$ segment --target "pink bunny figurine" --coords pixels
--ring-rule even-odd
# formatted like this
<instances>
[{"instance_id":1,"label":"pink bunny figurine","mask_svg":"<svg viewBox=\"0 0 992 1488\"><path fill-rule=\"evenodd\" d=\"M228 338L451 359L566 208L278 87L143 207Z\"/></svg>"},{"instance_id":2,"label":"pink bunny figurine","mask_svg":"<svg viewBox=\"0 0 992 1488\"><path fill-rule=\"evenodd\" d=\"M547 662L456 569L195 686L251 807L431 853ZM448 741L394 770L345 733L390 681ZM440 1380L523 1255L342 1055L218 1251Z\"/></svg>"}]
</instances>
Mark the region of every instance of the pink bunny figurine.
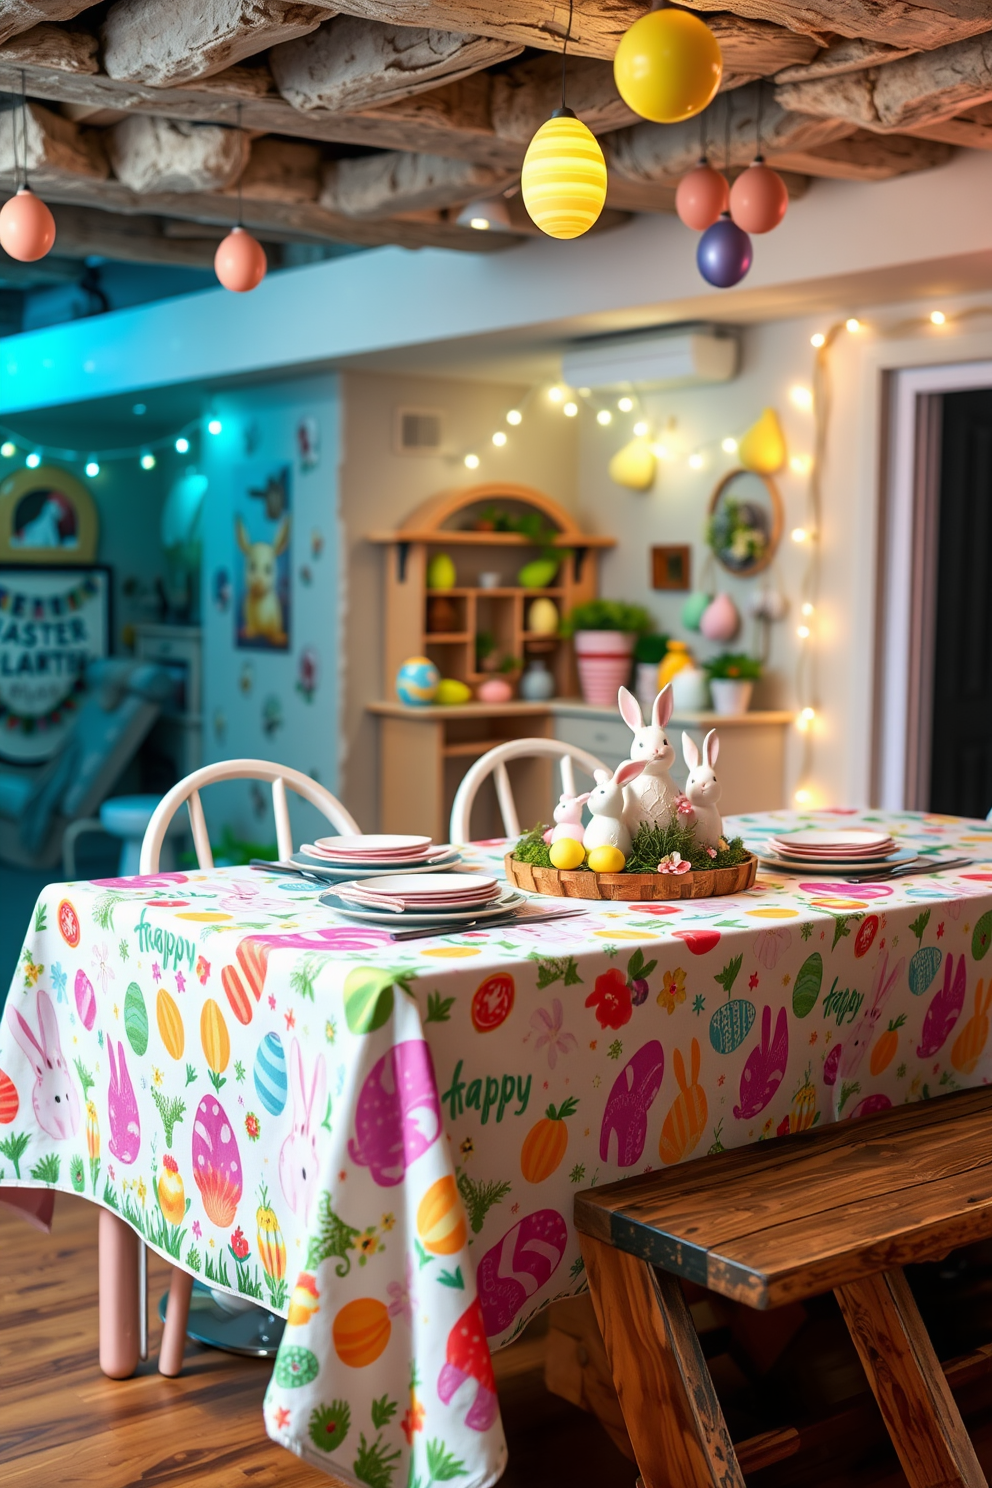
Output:
<instances>
[{"instance_id":1,"label":"pink bunny figurine","mask_svg":"<svg viewBox=\"0 0 992 1488\"><path fill-rule=\"evenodd\" d=\"M742 1073L739 1092L740 1105L733 1108L734 1117L739 1120L750 1120L768 1105L783 1080L788 1060L788 1020L785 1008L780 1008L776 1021L774 1038L771 1034L771 1007L767 1005L763 1008L760 1044L749 1053Z\"/></svg>"},{"instance_id":2,"label":"pink bunny figurine","mask_svg":"<svg viewBox=\"0 0 992 1488\"><path fill-rule=\"evenodd\" d=\"M640 706L635 697L624 687L619 688L618 699L620 714L635 734L630 749L630 759L643 762L645 768L639 779L625 790L625 823L632 837L642 823L663 828L669 827L676 810L679 791L669 775L675 760L675 751L665 732L665 726L672 715L673 705L671 683L655 696L650 725L643 724Z\"/></svg>"},{"instance_id":3,"label":"pink bunny figurine","mask_svg":"<svg viewBox=\"0 0 992 1488\"><path fill-rule=\"evenodd\" d=\"M582 809L589 797L589 792L575 796L561 795L553 813L555 824L549 840L553 842L567 838L571 838L582 844L584 839L584 829L582 823Z\"/></svg>"},{"instance_id":4,"label":"pink bunny figurine","mask_svg":"<svg viewBox=\"0 0 992 1488\"><path fill-rule=\"evenodd\" d=\"M723 835L722 819L718 807L721 791L714 769L719 750L719 741L715 730L709 730L704 739L701 763L698 747L686 731L682 733L683 754L689 773L684 794L692 809L692 818L695 828L695 840L698 846L717 850Z\"/></svg>"},{"instance_id":5,"label":"pink bunny figurine","mask_svg":"<svg viewBox=\"0 0 992 1488\"><path fill-rule=\"evenodd\" d=\"M955 1024L963 1008L966 994L966 965L964 953L959 958L956 972L953 971L953 955L948 954L944 963L944 987L933 996L926 1013L917 1054L920 1058L930 1058L941 1049Z\"/></svg>"},{"instance_id":6,"label":"pink bunny figurine","mask_svg":"<svg viewBox=\"0 0 992 1488\"><path fill-rule=\"evenodd\" d=\"M887 976L888 953L884 952L876 968L872 989L872 1000L870 1006L866 1003L854 1028L844 1043L837 1074L837 1097L839 1100L842 1086L854 1078L873 1039L885 1005L902 976L906 964L904 957L900 959L891 974Z\"/></svg>"},{"instance_id":7,"label":"pink bunny figurine","mask_svg":"<svg viewBox=\"0 0 992 1488\"><path fill-rule=\"evenodd\" d=\"M624 787L643 773L646 767L645 760L627 760L622 763L612 776L605 770L595 770L596 787L586 798L592 819L584 832L583 844L587 851L602 846L612 846L618 848L626 858L631 853L632 839L625 820Z\"/></svg>"},{"instance_id":8,"label":"pink bunny figurine","mask_svg":"<svg viewBox=\"0 0 992 1488\"><path fill-rule=\"evenodd\" d=\"M14 1038L30 1063L36 1082L32 1094L33 1109L39 1125L46 1134L60 1140L67 1139L78 1131L80 1119L80 1101L61 1049L56 1013L48 993L42 989L36 989L36 1012L39 1026L37 1035L19 1011L12 1010L12 1030Z\"/></svg>"},{"instance_id":9,"label":"pink bunny figurine","mask_svg":"<svg viewBox=\"0 0 992 1488\"><path fill-rule=\"evenodd\" d=\"M108 1037L106 1045L110 1068L110 1076L108 1092L108 1111L111 1133L108 1143L109 1150L116 1159L126 1165L132 1164L138 1156L141 1138L138 1108L127 1066L122 1044L118 1042L117 1064L115 1060L112 1041Z\"/></svg>"},{"instance_id":10,"label":"pink bunny figurine","mask_svg":"<svg viewBox=\"0 0 992 1488\"><path fill-rule=\"evenodd\" d=\"M292 1126L279 1151L279 1178L283 1193L292 1211L307 1224L318 1186L317 1131L325 1113L326 1083L326 1065L323 1053L317 1057L309 1090L306 1083L301 1046L295 1037L291 1046L290 1081L293 1102Z\"/></svg>"}]
</instances>

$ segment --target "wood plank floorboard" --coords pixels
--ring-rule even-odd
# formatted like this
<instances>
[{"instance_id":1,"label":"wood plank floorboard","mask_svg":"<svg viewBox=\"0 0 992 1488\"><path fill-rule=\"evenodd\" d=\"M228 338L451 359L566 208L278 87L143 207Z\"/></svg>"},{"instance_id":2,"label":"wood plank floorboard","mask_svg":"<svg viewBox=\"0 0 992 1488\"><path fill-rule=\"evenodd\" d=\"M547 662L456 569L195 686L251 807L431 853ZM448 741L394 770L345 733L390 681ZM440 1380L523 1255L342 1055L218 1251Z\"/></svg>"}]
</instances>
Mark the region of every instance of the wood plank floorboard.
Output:
<instances>
[{"instance_id":1,"label":"wood plank floorboard","mask_svg":"<svg viewBox=\"0 0 992 1488\"><path fill-rule=\"evenodd\" d=\"M157 1374L157 1300L166 1287L170 1268L150 1252L151 1358L130 1381L110 1381L100 1373L97 1358L97 1207L82 1199L58 1195L52 1235L43 1236L10 1211L0 1208L0 1481L4 1488L207 1488L325 1488L335 1482L269 1440L262 1421L262 1401L271 1366L188 1344L183 1377L170 1381ZM502 1488L542 1488L567 1481L569 1488L633 1488L635 1472L593 1418L544 1391L540 1376L532 1369L514 1373L511 1366L499 1388L511 1458Z\"/></svg>"}]
</instances>

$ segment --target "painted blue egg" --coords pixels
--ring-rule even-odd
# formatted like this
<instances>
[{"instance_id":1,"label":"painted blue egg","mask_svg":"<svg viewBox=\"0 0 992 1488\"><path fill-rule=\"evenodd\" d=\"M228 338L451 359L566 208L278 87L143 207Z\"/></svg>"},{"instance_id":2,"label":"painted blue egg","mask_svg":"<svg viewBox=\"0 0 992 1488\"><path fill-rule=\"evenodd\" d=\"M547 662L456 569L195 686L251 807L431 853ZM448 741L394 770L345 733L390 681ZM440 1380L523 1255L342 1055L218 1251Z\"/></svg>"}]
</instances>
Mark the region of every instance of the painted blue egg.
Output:
<instances>
[{"instance_id":1,"label":"painted blue egg","mask_svg":"<svg viewBox=\"0 0 992 1488\"><path fill-rule=\"evenodd\" d=\"M255 1086L259 1099L267 1111L274 1116L280 1114L286 1105L288 1091L286 1058L282 1043L277 1034L269 1032L259 1045L254 1061L253 1076Z\"/></svg>"},{"instance_id":2,"label":"painted blue egg","mask_svg":"<svg viewBox=\"0 0 992 1488\"><path fill-rule=\"evenodd\" d=\"M440 673L434 663L428 657L416 656L407 659L400 667L395 683L397 695L400 701L408 706L425 706L432 702L436 693L440 679Z\"/></svg>"}]
</instances>

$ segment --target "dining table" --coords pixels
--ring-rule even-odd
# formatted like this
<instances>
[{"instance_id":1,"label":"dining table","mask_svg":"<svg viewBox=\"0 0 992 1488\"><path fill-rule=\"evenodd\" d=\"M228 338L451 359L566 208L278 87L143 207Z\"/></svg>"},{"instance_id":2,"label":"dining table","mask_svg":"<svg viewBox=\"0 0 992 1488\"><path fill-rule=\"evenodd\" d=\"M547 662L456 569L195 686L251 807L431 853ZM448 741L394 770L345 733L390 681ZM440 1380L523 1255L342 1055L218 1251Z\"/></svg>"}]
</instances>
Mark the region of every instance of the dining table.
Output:
<instances>
[{"instance_id":1,"label":"dining table","mask_svg":"<svg viewBox=\"0 0 992 1488\"><path fill-rule=\"evenodd\" d=\"M484 1488L501 1477L507 1454L490 1355L512 1342L543 1307L586 1288L572 1205L578 1191L640 1173L987 1082L992 1074L992 825L939 815L864 811L767 812L726 822L752 848L793 827L870 826L920 855L908 877L805 873L760 866L752 888L725 897L654 902L576 901L572 917L396 940L388 926L350 921L320 902L321 886L274 866L221 868L49 885L36 902L0 1024L0 1194L27 1209L73 1192L116 1214L156 1252L218 1292L256 1301L287 1320L263 1406L269 1436L341 1481L373 1488ZM466 868L502 875L506 841L463 847Z\"/></svg>"}]
</instances>

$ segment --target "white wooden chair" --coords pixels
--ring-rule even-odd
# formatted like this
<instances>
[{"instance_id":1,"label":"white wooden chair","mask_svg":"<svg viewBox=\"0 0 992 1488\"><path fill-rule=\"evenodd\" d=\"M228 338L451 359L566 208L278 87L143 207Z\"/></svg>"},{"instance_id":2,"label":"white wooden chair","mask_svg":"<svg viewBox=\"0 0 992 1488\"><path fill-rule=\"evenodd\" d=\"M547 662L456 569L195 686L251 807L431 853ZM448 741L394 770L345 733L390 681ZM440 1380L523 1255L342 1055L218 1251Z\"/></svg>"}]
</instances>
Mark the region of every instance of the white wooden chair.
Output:
<instances>
[{"instance_id":1,"label":"white wooden chair","mask_svg":"<svg viewBox=\"0 0 992 1488\"><path fill-rule=\"evenodd\" d=\"M271 783L279 858L291 857L293 847L286 791L287 786L308 801L328 819L340 834L359 834L361 829L341 803L327 790L302 772L268 761L253 759L236 759L205 766L184 778L165 795L149 821L142 844L139 871L142 875L158 873L160 854L170 822L183 803L187 805L199 868L213 868L213 858L199 792L205 785L244 778Z\"/></svg>"},{"instance_id":2,"label":"white wooden chair","mask_svg":"<svg viewBox=\"0 0 992 1488\"><path fill-rule=\"evenodd\" d=\"M279 858L290 858L293 848L286 790L291 789L315 806L341 834L358 834L361 829L335 796L302 772L265 760L237 759L205 766L184 778L164 796L149 821L141 847L139 871L142 875L157 873L162 846L171 821L184 802L187 806L199 868L213 868L213 858L199 791L208 784L246 778L271 783ZM159 1372L172 1378L181 1372L193 1279L188 1272L174 1267L159 1354ZM139 1254L139 1329L141 1358L147 1357L147 1253L142 1243Z\"/></svg>"},{"instance_id":3,"label":"white wooden chair","mask_svg":"<svg viewBox=\"0 0 992 1488\"><path fill-rule=\"evenodd\" d=\"M453 802L449 831L450 841L456 844L470 841L470 820L472 808L478 792L485 779L493 775L498 804L506 835L510 837L520 836L521 828L507 769L507 761L529 757L547 757L559 759L563 794L576 795L574 767L576 763L592 780L596 769L608 769L603 762L581 748L553 739L534 737L511 740L493 747L471 766L460 783Z\"/></svg>"}]
</instances>

